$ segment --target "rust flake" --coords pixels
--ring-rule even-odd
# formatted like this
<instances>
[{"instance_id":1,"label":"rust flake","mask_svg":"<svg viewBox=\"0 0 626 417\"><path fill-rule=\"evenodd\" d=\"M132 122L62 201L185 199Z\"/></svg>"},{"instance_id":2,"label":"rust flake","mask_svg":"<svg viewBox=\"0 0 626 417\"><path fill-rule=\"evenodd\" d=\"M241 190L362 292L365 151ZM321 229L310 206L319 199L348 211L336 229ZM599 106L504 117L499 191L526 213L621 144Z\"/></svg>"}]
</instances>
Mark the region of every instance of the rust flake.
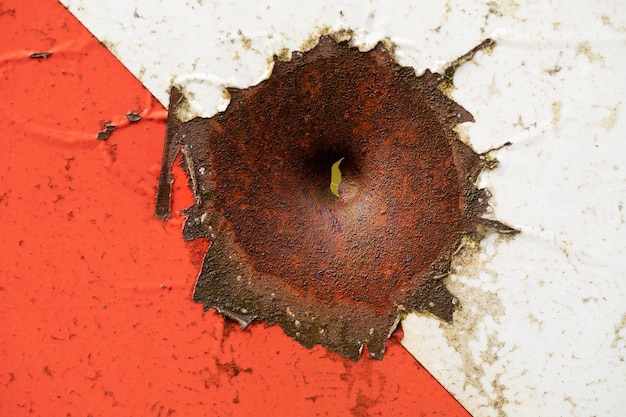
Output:
<instances>
[{"instance_id":1,"label":"rust flake","mask_svg":"<svg viewBox=\"0 0 626 417\"><path fill-rule=\"evenodd\" d=\"M237 321L244 327L256 319L279 324L287 334L309 348L317 343L356 361L364 344L373 357L382 358L386 341L405 312L428 311L451 322L456 300L440 278L449 273L451 259L464 236L476 236L478 225L485 225L506 233L514 229L481 217L487 208L488 193L474 185L487 161L459 140L453 128L456 124L473 120L471 114L442 93L442 87L450 82L457 64L453 63L443 75L428 72L418 78L412 68L399 66L381 43L367 53L323 35L316 47L307 52L295 52L287 63L276 58L271 78L246 89L228 89L232 99L227 109L211 118L196 118L184 123L175 117L177 109L185 104L181 92L172 88L160 184L157 199L157 216L166 220L170 215L171 167L179 151L196 203L184 211L187 216L183 232L185 240L208 238L211 242L195 287L194 300ZM342 180L335 192L329 189L331 166L341 159ZM468 59L488 41L457 60L459 64Z\"/></svg>"}]
</instances>

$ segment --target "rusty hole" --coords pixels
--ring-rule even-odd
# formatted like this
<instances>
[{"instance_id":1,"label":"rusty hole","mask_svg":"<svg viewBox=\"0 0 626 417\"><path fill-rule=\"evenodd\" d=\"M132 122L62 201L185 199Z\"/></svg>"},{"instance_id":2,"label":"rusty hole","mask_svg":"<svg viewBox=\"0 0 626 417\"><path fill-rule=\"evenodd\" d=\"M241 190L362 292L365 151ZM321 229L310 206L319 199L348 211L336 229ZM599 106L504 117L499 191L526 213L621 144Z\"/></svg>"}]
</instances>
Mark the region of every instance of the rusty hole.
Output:
<instances>
[{"instance_id":1,"label":"rusty hole","mask_svg":"<svg viewBox=\"0 0 626 417\"><path fill-rule=\"evenodd\" d=\"M451 86L455 68L494 42L485 41L450 65L441 76L428 71L418 78L413 69L399 66L382 43L366 53L324 35L317 46L305 53L293 52L291 61L276 60L271 78L246 89L228 89L232 99L227 109L211 118L196 118L184 123L176 117L177 109L187 106L179 90L172 88L156 215L167 220L170 211L171 165L180 151L196 203L184 211L187 216L183 232L185 239L207 238L212 241L196 283L194 300L237 321L244 327L256 319L279 324L286 333L308 347L318 343L356 361L365 345L372 356L382 358L385 342L405 312L428 311L450 322L457 302L440 278L449 273L451 259L465 236L478 238L480 225L504 232L516 232L500 222L481 217L488 209L488 191L476 188L475 181L489 161L461 142L452 128L457 124L474 120L469 112L441 92Z\"/></svg>"}]
</instances>

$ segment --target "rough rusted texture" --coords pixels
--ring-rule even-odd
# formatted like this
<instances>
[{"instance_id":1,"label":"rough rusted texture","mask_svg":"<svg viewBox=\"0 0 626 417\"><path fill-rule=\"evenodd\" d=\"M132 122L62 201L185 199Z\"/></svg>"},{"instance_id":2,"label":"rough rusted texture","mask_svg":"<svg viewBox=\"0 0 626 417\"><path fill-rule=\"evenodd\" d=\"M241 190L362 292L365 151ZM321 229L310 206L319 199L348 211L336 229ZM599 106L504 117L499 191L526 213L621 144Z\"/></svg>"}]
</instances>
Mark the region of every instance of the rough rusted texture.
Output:
<instances>
[{"instance_id":1,"label":"rough rusted texture","mask_svg":"<svg viewBox=\"0 0 626 417\"><path fill-rule=\"evenodd\" d=\"M245 90L229 89L232 98L227 110L209 119L199 118L183 123L174 116L183 96L173 88L156 215L164 219L169 216L170 168L180 149L196 203L185 211L184 239L208 238L212 241L196 284L194 300L239 321L244 327L255 319L280 324L284 331L308 347L318 343L356 361L364 344L375 358L382 358L385 342L404 312L429 311L450 322L456 302L440 278L449 272L451 258L464 235L475 234L478 223L506 230L506 226L480 218L487 206L487 194L474 184L486 161L459 140L452 128L458 123L474 120L469 113L442 93L438 86L448 78L429 72L418 78L413 69L399 66L381 44L366 53L324 36L316 47L306 53L294 52L289 63L276 59L271 78ZM338 198L329 189L331 165L343 157Z\"/></svg>"}]
</instances>

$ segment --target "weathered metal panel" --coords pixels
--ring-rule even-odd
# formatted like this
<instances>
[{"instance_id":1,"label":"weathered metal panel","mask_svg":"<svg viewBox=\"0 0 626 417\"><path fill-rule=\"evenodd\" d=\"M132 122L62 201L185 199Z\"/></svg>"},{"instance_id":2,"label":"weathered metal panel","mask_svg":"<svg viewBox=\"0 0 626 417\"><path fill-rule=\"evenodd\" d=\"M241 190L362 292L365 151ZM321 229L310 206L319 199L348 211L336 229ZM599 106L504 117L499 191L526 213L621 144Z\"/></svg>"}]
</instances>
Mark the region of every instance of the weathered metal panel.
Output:
<instances>
[{"instance_id":1,"label":"weathered metal panel","mask_svg":"<svg viewBox=\"0 0 626 417\"><path fill-rule=\"evenodd\" d=\"M620 260L626 249L623 235L624 168L623 66L626 12L620 2L575 1L566 4L539 2L397 2L393 3L331 2L304 2L295 7L292 2L202 2L161 9L152 2L95 2L66 0L70 8L165 104L172 81L190 93L190 115L210 116L225 108L224 86L245 88L265 78L271 68L273 55L300 49L325 31L353 30L354 44L370 50L380 39L390 38L400 64L416 68L419 75L427 68L435 71L488 36L496 40L498 47L458 71L452 97L471 111L477 122L459 130L479 153L509 140L512 145L497 152L500 168L482 175L480 183L493 191L492 204L498 217L523 231L513 241L493 236L480 246L480 253L459 262L449 284L462 305L451 326L424 316L411 316L403 322L406 333L405 344L474 415L610 415L626 408L624 390L624 267Z\"/></svg>"}]
</instances>

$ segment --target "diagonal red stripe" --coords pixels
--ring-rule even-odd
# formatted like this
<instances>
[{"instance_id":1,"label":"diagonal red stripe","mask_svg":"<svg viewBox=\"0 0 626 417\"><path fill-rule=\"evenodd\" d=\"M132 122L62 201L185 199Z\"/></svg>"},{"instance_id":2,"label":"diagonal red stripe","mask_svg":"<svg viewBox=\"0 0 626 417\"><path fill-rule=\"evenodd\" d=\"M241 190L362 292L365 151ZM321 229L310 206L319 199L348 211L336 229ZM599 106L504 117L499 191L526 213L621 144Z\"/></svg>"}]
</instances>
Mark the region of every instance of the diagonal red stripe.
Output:
<instances>
[{"instance_id":1,"label":"diagonal red stripe","mask_svg":"<svg viewBox=\"0 0 626 417\"><path fill-rule=\"evenodd\" d=\"M154 217L155 190L165 128L164 110L131 74L58 3L48 0L35 2L4 2L0 4L0 126L0 217L2 221L0 279L0 415L84 416L88 415L153 416L199 415L314 416L321 415L468 416L466 411L395 340L391 339L383 362L364 358L356 364L320 348L307 350L283 334L279 328L257 325L244 332L190 300L200 248L182 243L179 221L162 222ZM107 141L95 139L106 122L117 126ZM187 198L178 180L177 208L184 207ZM138 123L130 123L124 115L131 110L143 115ZM49 57L30 58L31 53L53 52Z\"/></svg>"}]
</instances>

